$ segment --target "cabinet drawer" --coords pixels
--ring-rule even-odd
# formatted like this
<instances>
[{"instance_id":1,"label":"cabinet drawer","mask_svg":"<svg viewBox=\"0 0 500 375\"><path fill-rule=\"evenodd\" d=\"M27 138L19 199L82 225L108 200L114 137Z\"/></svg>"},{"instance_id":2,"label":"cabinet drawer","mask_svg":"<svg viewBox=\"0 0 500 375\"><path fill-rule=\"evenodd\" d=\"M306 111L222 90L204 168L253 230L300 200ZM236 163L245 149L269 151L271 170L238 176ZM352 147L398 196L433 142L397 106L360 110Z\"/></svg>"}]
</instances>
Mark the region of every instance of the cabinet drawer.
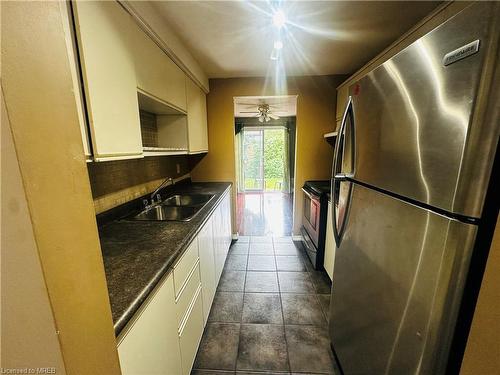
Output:
<instances>
[{"instance_id":1,"label":"cabinet drawer","mask_svg":"<svg viewBox=\"0 0 500 375\"><path fill-rule=\"evenodd\" d=\"M181 354L181 358L183 375L189 375L197 352L198 347L203 331L203 312L201 292L201 288L200 286L196 292L195 299L190 307L186 321L179 331L179 337Z\"/></svg>"},{"instance_id":2,"label":"cabinet drawer","mask_svg":"<svg viewBox=\"0 0 500 375\"><path fill-rule=\"evenodd\" d=\"M175 264L173 273L174 277L174 284L175 294L176 298L177 298L184 285L187 280L191 270L195 264L198 260L198 245L196 240L191 243L191 244L185 252L179 261Z\"/></svg>"},{"instance_id":3,"label":"cabinet drawer","mask_svg":"<svg viewBox=\"0 0 500 375\"><path fill-rule=\"evenodd\" d=\"M184 288L180 292L176 300L176 313L178 325L180 326L186 315L190 305L197 291L201 284L199 266L199 262L197 262L195 266L190 273L189 277Z\"/></svg>"}]
</instances>

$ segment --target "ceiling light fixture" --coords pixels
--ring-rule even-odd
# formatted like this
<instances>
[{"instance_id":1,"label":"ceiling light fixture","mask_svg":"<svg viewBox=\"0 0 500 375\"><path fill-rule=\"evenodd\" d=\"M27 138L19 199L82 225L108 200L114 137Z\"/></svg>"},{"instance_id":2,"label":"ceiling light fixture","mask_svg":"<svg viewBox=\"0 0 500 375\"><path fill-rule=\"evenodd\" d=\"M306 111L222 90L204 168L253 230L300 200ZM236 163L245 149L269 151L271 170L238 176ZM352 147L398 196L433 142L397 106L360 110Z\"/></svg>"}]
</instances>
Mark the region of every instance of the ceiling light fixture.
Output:
<instances>
[{"instance_id":1,"label":"ceiling light fixture","mask_svg":"<svg viewBox=\"0 0 500 375\"><path fill-rule=\"evenodd\" d=\"M259 122L263 123L265 120L265 122L269 122L271 119L269 115L265 114L261 114L258 118Z\"/></svg>"},{"instance_id":2,"label":"ceiling light fixture","mask_svg":"<svg viewBox=\"0 0 500 375\"><path fill-rule=\"evenodd\" d=\"M281 9L277 9L279 10L276 10L273 16L273 25L279 29L284 26L286 22L286 18L285 15Z\"/></svg>"},{"instance_id":3,"label":"ceiling light fixture","mask_svg":"<svg viewBox=\"0 0 500 375\"><path fill-rule=\"evenodd\" d=\"M283 48L283 44L281 40L278 40L274 42L274 49L275 49L279 50Z\"/></svg>"}]
</instances>

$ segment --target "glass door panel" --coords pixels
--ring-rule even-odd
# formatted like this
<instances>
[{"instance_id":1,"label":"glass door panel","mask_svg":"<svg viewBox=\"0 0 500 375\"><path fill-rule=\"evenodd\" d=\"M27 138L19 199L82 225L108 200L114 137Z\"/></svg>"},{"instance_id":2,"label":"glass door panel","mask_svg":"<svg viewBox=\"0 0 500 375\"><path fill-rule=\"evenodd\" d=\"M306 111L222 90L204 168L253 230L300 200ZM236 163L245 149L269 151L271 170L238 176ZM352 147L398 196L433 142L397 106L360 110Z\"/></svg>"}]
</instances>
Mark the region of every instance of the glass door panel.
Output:
<instances>
[{"instance_id":1,"label":"glass door panel","mask_svg":"<svg viewBox=\"0 0 500 375\"><path fill-rule=\"evenodd\" d=\"M279 192L283 191L285 172L285 132L284 128L263 129L264 137L264 172L265 190Z\"/></svg>"},{"instance_id":2,"label":"glass door panel","mask_svg":"<svg viewBox=\"0 0 500 375\"><path fill-rule=\"evenodd\" d=\"M244 187L245 191L262 191L264 187L264 149L263 145L264 139L264 135L262 130L243 130L243 171Z\"/></svg>"}]
</instances>

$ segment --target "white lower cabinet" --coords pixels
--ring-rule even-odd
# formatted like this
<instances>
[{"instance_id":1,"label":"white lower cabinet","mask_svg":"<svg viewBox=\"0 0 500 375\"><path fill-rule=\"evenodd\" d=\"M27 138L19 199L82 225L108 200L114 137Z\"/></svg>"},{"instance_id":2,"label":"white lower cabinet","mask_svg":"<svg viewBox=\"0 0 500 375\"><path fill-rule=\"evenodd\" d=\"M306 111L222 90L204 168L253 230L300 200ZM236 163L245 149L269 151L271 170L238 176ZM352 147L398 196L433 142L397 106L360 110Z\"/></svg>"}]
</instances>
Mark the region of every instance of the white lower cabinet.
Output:
<instances>
[{"instance_id":1,"label":"white lower cabinet","mask_svg":"<svg viewBox=\"0 0 500 375\"><path fill-rule=\"evenodd\" d=\"M188 314L189 309L196 294L201 286L200 274L199 263L197 262L195 267L192 268L192 272L181 294L177 297L176 302L176 313L177 319L179 326L179 330L182 325Z\"/></svg>"},{"instance_id":2,"label":"white lower cabinet","mask_svg":"<svg viewBox=\"0 0 500 375\"><path fill-rule=\"evenodd\" d=\"M215 293L217 283L216 278L213 227L213 217L211 217L200 232L197 238L199 250L200 266L200 272L202 283L202 292L204 320L204 324L206 324Z\"/></svg>"},{"instance_id":3,"label":"white lower cabinet","mask_svg":"<svg viewBox=\"0 0 500 375\"><path fill-rule=\"evenodd\" d=\"M223 214L222 212L223 224L223 233L225 254L227 257L228 250L231 244L232 240L232 232L231 227L232 223L231 216L231 212L230 193L228 193L226 197L222 202L222 206Z\"/></svg>"},{"instance_id":4,"label":"white lower cabinet","mask_svg":"<svg viewBox=\"0 0 500 375\"><path fill-rule=\"evenodd\" d=\"M221 276L231 241L231 228L230 195L228 192L216 210L213 215L214 225L214 231L215 265L216 281L218 282Z\"/></svg>"},{"instance_id":5,"label":"white lower cabinet","mask_svg":"<svg viewBox=\"0 0 500 375\"><path fill-rule=\"evenodd\" d=\"M142 310L131 327L125 334L118 346L118 350L122 374L126 375L181 374L181 356L178 338L178 326L175 314L173 275L170 274L149 300L148 304Z\"/></svg>"},{"instance_id":6,"label":"white lower cabinet","mask_svg":"<svg viewBox=\"0 0 500 375\"><path fill-rule=\"evenodd\" d=\"M230 194L227 192L198 235L174 266L172 271L160 284L126 328L119 338L118 351L123 375L152 375L156 374L173 375L186 375L190 374L211 306L215 292L231 241L231 219Z\"/></svg>"},{"instance_id":7,"label":"white lower cabinet","mask_svg":"<svg viewBox=\"0 0 500 375\"><path fill-rule=\"evenodd\" d=\"M215 270L216 282L218 283L219 279L220 279L225 260L222 249L223 249L222 238L222 208L221 210L222 203L216 210L213 215L214 225L213 231L214 241Z\"/></svg>"},{"instance_id":8,"label":"white lower cabinet","mask_svg":"<svg viewBox=\"0 0 500 375\"><path fill-rule=\"evenodd\" d=\"M199 287L195 295L189 310L187 312L186 318L179 329L179 338L181 351L182 365L182 375L189 375L191 371L202 335L204 326L203 319L203 305L202 300L201 287Z\"/></svg>"}]
</instances>

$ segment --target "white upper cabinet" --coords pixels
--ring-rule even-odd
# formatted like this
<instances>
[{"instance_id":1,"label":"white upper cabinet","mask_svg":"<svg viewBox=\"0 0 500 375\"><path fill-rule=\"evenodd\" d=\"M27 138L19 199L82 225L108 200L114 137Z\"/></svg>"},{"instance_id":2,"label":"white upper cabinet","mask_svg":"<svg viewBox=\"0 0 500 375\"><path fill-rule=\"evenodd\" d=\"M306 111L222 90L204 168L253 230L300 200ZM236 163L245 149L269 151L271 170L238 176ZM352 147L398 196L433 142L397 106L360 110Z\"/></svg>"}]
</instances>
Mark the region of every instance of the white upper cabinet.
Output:
<instances>
[{"instance_id":1,"label":"white upper cabinet","mask_svg":"<svg viewBox=\"0 0 500 375\"><path fill-rule=\"evenodd\" d=\"M131 48L133 52L137 79L137 87L141 90L178 110L186 112L186 89L185 74L156 44L152 39L136 26L130 30L131 39Z\"/></svg>"},{"instance_id":2,"label":"white upper cabinet","mask_svg":"<svg viewBox=\"0 0 500 375\"><path fill-rule=\"evenodd\" d=\"M187 97L187 111L189 151L190 154L204 152L208 152L208 138L207 119L206 96L202 89L197 86L190 78L186 77Z\"/></svg>"},{"instance_id":3,"label":"white upper cabinet","mask_svg":"<svg viewBox=\"0 0 500 375\"><path fill-rule=\"evenodd\" d=\"M77 50L76 41L71 22L71 12L69 2L60 2L62 9L67 13L68 17L63 17L63 26L65 33L68 52L68 56L70 60L70 68L73 84L73 88L82 138L85 157L87 161L92 159L92 153L85 115L84 108L82 87L80 86L81 78L78 67L79 67L79 63L77 55Z\"/></svg>"},{"instance_id":4,"label":"white upper cabinet","mask_svg":"<svg viewBox=\"0 0 500 375\"><path fill-rule=\"evenodd\" d=\"M134 62L129 49L130 39L129 31L137 27L131 18L116 2L98 1L93 2L77 1L74 3L76 28L83 76L85 94L90 125L93 150L95 160L109 160L142 157L142 146L137 95L137 83Z\"/></svg>"}]
</instances>

